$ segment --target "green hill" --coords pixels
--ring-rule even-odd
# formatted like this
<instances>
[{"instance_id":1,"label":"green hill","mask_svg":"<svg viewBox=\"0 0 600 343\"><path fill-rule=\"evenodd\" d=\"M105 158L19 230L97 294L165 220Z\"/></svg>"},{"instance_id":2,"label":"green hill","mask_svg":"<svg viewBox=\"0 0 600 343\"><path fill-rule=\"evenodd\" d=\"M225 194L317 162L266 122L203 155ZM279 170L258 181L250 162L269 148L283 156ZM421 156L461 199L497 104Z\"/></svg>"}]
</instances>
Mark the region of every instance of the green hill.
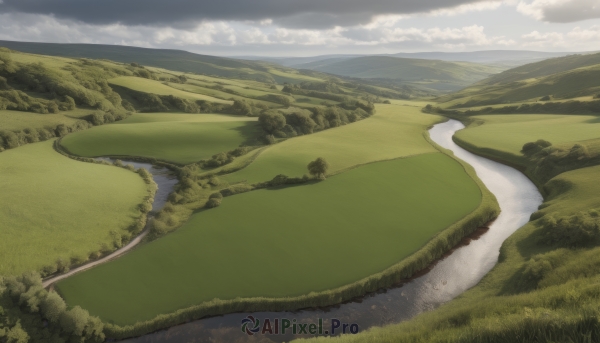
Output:
<instances>
[{"instance_id":1,"label":"green hill","mask_svg":"<svg viewBox=\"0 0 600 343\"><path fill-rule=\"evenodd\" d=\"M546 96L543 101L565 100L586 97L578 100L590 100L600 92L600 53L590 55L575 55L547 60L511 69L490 77L470 87L453 94L442 97L438 99L442 106L454 108L525 102L535 102Z\"/></svg>"},{"instance_id":2,"label":"green hill","mask_svg":"<svg viewBox=\"0 0 600 343\"><path fill-rule=\"evenodd\" d=\"M365 79L386 80L393 80L397 84L405 84L429 88L440 91L454 91L474 83L502 70L502 68L480 64L465 62L454 62L390 57L386 56L370 56L350 59L332 59L304 64L299 67L342 76Z\"/></svg>"}]
</instances>

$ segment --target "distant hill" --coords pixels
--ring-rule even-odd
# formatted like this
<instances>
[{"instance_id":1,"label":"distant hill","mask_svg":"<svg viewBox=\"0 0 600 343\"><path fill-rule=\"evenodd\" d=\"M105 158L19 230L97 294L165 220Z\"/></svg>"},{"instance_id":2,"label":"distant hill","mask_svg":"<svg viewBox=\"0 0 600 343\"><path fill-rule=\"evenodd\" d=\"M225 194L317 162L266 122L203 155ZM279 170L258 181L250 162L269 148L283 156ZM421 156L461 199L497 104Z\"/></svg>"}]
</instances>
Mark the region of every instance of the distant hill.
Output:
<instances>
[{"instance_id":1,"label":"distant hill","mask_svg":"<svg viewBox=\"0 0 600 343\"><path fill-rule=\"evenodd\" d=\"M327 55L323 55L307 57L279 57L257 56L247 56L231 57L233 58L257 61L264 61L272 63L276 63L285 66L302 68L304 64L328 60L337 59L340 61L359 57L380 56L385 56L416 59L440 60L444 61L465 62L469 62L495 65L510 68L551 58L559 57L576 54L587 54L580 52L549 52L518 50L487 50L485 51L461 52L427 52L405 53L389 54L367 55L351 55L347 54Z\"/></svg>"},{"instance_id":2,"label":"distant hill","mask_svg":"<svg viewBox=\"0 0 600 343\"><path fill-rule=\"evenodd\" d=\"M431 59L447 61L459 61L498 65L510 65L514 67L525 64L540 61L546 59L565 56L575 54L574 52L546 52L517 50L489 50L485 51L463 52L431 52L409 53L400 53L391 55L395 57L425 59Z\"/></svg>"},{"instance_id":3,"label":"distant hill","mask_svg":"<svg viewBox=\"0 0 600 343\"><path fill-rule=\"evenodd\" d=\"M466 107L518 102L524 102L535 101L548 95L551 99L561 100L570 99L578 97L593 96L600 94L600 53L584 55L575 55L550 59L514 68L492 76L470 87L453 94L448 95L438 98L439 102L448 107Z\"/></svg>"},{"instance_id":4,"label":"distant hill","mask_svg":"<svg viewBox=\"0 0 600 343\"><path fill-rule=\"evenodd\" d=\"M38 43L26 42L0 41L0 47L5 47L14 50L35 54L77 58L105 59L123 63L130 63L135 62L142 65L150 66L186 72L230 78L246 79L272 83L297 82L303 81L303 77L296 78L282 75L273 69L277 67L268 63L197 54L181 50L153 49L125 46L111 45L79 44Z\"/></svg>"},{"instance_id":5,"label":"distant hill","mask_svg":"<svg viewBox=\"0 0 600 343\"><path fill-rule=\"evenodd\" d=\"M441 91L454 91L465 87L503 70L501 67L497 67L466 62L451 62L436 60L413 59L384 56L370 56L348 59L333 58L295 66L301 68L354 78L394 81L398 84L404 84L429 88Z\"/></svg>"}]
</instances>

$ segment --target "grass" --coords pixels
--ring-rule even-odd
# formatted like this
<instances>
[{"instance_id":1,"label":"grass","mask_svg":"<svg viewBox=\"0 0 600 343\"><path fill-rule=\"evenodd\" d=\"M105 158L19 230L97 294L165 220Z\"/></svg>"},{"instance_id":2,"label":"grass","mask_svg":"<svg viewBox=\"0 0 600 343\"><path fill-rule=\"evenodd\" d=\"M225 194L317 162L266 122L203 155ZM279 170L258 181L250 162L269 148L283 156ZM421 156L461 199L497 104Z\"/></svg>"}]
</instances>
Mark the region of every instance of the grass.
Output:
<instances>
[{"instance_id":1,"label":"grass","mask_svg":"<svg viewBox=\"0 0 600 343\"><path fill-rule=\"evenodd\" d=\"M600 54L591 54L587 55L575 55L551 59L511 69L492 76L487 79L452 94L440 97L438 100L443 107L467 107L536 101L547 95L551 96L555 99L573 99L592 96L600 92L600 82L598 81L600 73Z\"/></svg>"},{"instance_id":2,"label":"grass","mask_svg":"<svg viewBox=\"0 0 600 343\"><path fill-rule=\"evenodd\" d=\"M188 92L171 87L164 84L159 81L150 80L137 77L124 76L115 78L109 80L109 83L115 85L128 88L136 91L161 95L171 95L190 100L204 100L212 102L232 104L232 101L225 100L206 95Z\"/></svg>"},{"instance_id":3,"label":"grass","mask_svg":"<svg viewBox=\"0 0 600 343\"><path fill-rule=\"evenodd\" d=\"M598 323L600 300L598 289L600 269L600 241L591 239L586 245L577 249L571 249L555 245L538 244L537 239L545 231L537 222L548 215L565 216L600 208L600 199L597 195L600 191L600 165L563 172L543 185L547 198L531 221L506 240L502 247L498 264L477 285L454 300L436 310L422 314L407 322L369 330L358 335L346 335L335 339L335 342L453 342L591 342L600 340L600 327ZM597 120L581 116L511 115L507 116L481 116L485 124L468 128L460 133L471 150L506 161L508 156L516 156L521 142L536 140L544 133L543 139L568 145L573 143L586 144L593 135ZM553 260L551 267L537 280L532 280L526 273L526 267L533 257L541 257ZM525 167L527 162L523 159L507 161ZM328 342L327 337L310 341Z\"/></svg>"},{"instance_id":4,"label":"grass","mask_svg":"<svg viewBox=\"0 0 600 343\"><path fill-rule=\"evenodd\" d=\"M420 108L416 107L389 105L377 105L375 115L359 122L309 135L299 137L282 142L268 148L249 166L237 172L223 177L228 181L233 182L245 180L249 183L253 183L269 180L280 173L289 176L301 176L307 173L307 164L318 157L324 157L330 164L329 173L336 173L356 165L375 161L425 153L437 151L422 136L423 131L429 126L440 120L440 117L421 113Z\"/></svg>"},{"instance_id":5,"label":"grass","mask_svg":"<svg viewBox=\"0 0 600 343\"><path fill-rule=\"evenodd\" d=\"M574 142L600 139L600 119L596 116L570 115L482 115L471 118L482 124L456 133L457 138L468 143L476 144L481 148L492 149L505 153L521 157L521 148L525 143L543 139L548 140L555 146L567 145L572 146Z\"/></svg>"},{"instance_id":6,"label":"grass","mask_svg":"<svg viewBox=\"0 0 600 343\"><path fill-rule=\"evenodd\" d=\"M345 335L334 340L341 343L362 342L508 342L585 342L585 335L595 333L590 342L597 340L598 330L597 322L599 301L598 294L598 275L600 271L600 249L597 245L583 249L572 250L541 246L534 242L541 230L534 222L530 222L515 233L502 245L500 261L483 279L479 284L456 299L433 311L422 314L407 322L369 330L357 335ZM565 215L600 207L600 198L596 197L600 189L598 178L600 165L568 172L557 177L548 185L571 184L568 189L556 190L560 195L547 202L543 212ZM527 285L522 273L526 263L533 255L551 253L560 255L560 262L538 282L538 286ZM322 338L309 341L329 343L330 339Z\"/></svg>"},{"instance_id":7,"label":"grass","mask_svg":"<svg viewBox=\"0 0 600 343\"><path fill-rule=\"evenodd\" d=\"M140 214L137 207L146 195L146 185L139 176L131 172L115 167L77 162L55 152L52 147L52 140L40 143L32 144L0 153L0 188L2 192L0 199L0 221L2 228L0 232L0 274L13 275L51 265L59 258L67 260L73 257L88 257L90 253L99 251L103 243L111 245L114 239L109 232L121 233L123 229L132 224Z\"/></svg>"},{"instance_id":8,"label":"grass","mask_svg":"<svg viewBox=\"0 0 600 343\"><path fill-rule=\"evenodd\" d=\"M106 125L71 134L62 139L61 144L73 154L89 157L115 155L121 155L149 157L182 164L192 163L212 156L217 153L232 150L256 136L258 128L255 118L213 114L152 113L154 114L135 114L127 119L112 125Z\"/></svg>"},{"instance_id":9,"label":"grass","mask_svg":"<svg viewBox=\"0 0 600 343\"><path fill-rule=\"evenodd\" d=\"M2 130L17 131L29 128L50 128L54 129L57 125L64 124L69 126L78 121L78 117L94 112L95 111L78 110L53 114L41 114L28 112L5 110L0 110L0 121Z\"/></svg>"},{"instance_id":10,"label":"grass","mask_svg":"<svg viewBox=\"0 0 600 343\"><path fill-rule=\"evenodd\" d=\"M295 296L339 287L384 270L415 252L436 234L474 210L480 204L481 192L459 163L442 153L432 153L413 157L366 165L332 177L324 182L275 190L261 190L226 198L220 207L195 214L190 221L176 232L142 247L120 259L60 282L57 287L70 305L80 305L105 320L121 324L130 324L217 298L222 299Z\"/></svg>"}]
</instances>

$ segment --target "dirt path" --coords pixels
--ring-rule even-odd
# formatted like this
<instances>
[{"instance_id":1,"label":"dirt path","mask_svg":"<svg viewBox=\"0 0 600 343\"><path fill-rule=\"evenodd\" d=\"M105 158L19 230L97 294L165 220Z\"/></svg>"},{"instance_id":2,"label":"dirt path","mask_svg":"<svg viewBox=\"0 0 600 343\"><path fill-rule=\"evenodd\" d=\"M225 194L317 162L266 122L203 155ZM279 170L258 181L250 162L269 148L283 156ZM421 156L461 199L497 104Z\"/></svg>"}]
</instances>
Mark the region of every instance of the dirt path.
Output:
<instances>
[{"instance_id":1,"label":"dirt path","mask_svg":"<svg viewBox=\"0 0 600 343\"><path fill-rule=\"evenodd\" d=\"M71 276L79 272L92 268L96 266L107 262L111 260L119 257L129 251L140 243L144 237L148 234L149 230L150 229L146 228L136 237L126 245L107 256L100 259L75 268L64 274L59 275L43 280L42 284L44 288L48 288L55 283L61 280Z\"/></svg>"}]
</instances>

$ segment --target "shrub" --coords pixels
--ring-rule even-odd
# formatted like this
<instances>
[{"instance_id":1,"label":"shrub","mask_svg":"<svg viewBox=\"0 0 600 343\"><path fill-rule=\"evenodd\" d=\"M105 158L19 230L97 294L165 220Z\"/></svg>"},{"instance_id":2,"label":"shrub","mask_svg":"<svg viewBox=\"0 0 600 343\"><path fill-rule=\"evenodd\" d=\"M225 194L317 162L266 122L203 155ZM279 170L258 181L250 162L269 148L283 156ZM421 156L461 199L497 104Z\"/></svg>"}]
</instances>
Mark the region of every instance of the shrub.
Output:
<instances>
[{"instance_id":1,"label":"shrub","mask_svg":"<svg viewBox=\"0 0 600 343\"><path fill-rule=\"evenodd\" d=\"M286 124L286 119L284 115L277 111L271 110L272 111L267 111L263 113L259 116L259 122L264 131L271 134L276 131L282 129Z\"/></svg>"},{"instance_id":2,"label":"shrub","mask_svg":"<svg viewBox=\"0 0 600 343\"><path fill-rule=\"evenodd\" d=\"M600 218L597 211L592 210L580 213L575 215L556 218L554 215L548 215L541 220L541 225L544 229L542 236L538 238L538 242L546 244L556 244L571 247L576 247L591 243L600 238Z\"/></svg>"},{"instance_id":3,"label":"shrub","mask_svg":"<svg viewBox=\"0 0 600 343\"><path fill-rule=\"evenodd\" d=\"M552 98L548 95L546 95L539 99L541 101L550 101L551 99Z\"/></svg>"},{"instance_id":4,"label":"shrub","mask_svg":"<svg viewBox=\"0 0 600 343\"><path fill-rule=\"evenodd\" d=\"M214 198L210 197L205 206L207 208L214 208L220 206L220 205L222 201L222 197L220 198ZM214 193L217 194L221 194L219 193Z\"/></svg>"},{"instance_id":5,"label":"shrub","mask_svg":"<svg viewBox=\"0 0 600 343\"><path fill-rule=\"evenodd\" d=\"M325 176L329 166L328 162L324 159L319 157L314 161L310 162L307 167L311 175L315 176L320 179L325 179Z\"/></svg>"}]
</instances>

